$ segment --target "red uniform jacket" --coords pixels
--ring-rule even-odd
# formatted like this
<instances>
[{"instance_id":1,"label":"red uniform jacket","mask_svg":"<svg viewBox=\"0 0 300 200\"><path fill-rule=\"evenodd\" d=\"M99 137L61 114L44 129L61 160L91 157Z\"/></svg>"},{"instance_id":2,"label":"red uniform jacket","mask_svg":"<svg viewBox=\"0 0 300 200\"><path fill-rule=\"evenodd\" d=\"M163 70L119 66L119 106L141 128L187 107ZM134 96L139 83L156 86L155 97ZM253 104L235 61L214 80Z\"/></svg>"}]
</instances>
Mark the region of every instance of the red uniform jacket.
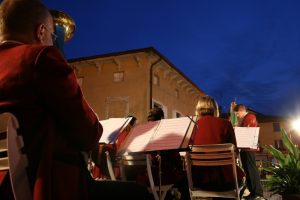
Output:
<instances>
[{"instance_id":1,"label":"red uniform jacket","mask_svg":"<svg viewBox=\"0 0 300 200\"><path fill-rule=\"evenodd\" d=\"M82 151L89 151L96 147L102 132L102 127L99 122L97 117L84 98L80 88L77 83L76 77L72 69L67 63L58 49L50 46L32 45L8 43L0 45L0 112L10 112L14 114L19 121L20 127L19 131L23 136L25 147L25 151L29 160L29 170L28 172L34 197L34 199L88 199L88 178L86 169L81 154Z\"/></svg>"},{"instance_id":2,"label":"red uniform jacket","mask_svg":"<svg viewBox=\"0 0 300 200\"><path fill-rule=\"evenodd\" d=\"M241 127L257 127L258 125L258 123L255 115L251 113L247 113L244 117L241 124ZM245 149L241 149L241 151L252 152L256 152L260 150L258 149L252 149L249 148Z\"/></svg>"},{"instance_id":3,"label":"red uniform jacket","mask_svg":"<svg viewBox=\"0 0 300 200\"><path fill-rule=\"evenodd\" d=\"M192 135L190 143L197 145L215 144L228 143L232 143L236 145L236 142L233 127L229 121L211 116L202 116L197 122L198 128L194 134ZM234 182L232 178L232 170L231 166L225 166L223 167L214 167L216 168L208 167L199 167L193 170L193 181L201 187L211 189L218 190L229 189L223 187L228 185L233 186L232 183ZM242 180L244 174L240 168L237 168L238 180Z\"/></svg>"},{"instance_id":4,"label":"red uniform jacket","mask_svg":"<svg viewBox=\"0 0 300 200\"><path fill-rule=\"evenodd\" d=\"M257 123L256 117L255 115L251 113L247 113L243 119L242 122L241 126L244 127L257 127L258 125L258 121Z\"/></svg>"}]
</instances>

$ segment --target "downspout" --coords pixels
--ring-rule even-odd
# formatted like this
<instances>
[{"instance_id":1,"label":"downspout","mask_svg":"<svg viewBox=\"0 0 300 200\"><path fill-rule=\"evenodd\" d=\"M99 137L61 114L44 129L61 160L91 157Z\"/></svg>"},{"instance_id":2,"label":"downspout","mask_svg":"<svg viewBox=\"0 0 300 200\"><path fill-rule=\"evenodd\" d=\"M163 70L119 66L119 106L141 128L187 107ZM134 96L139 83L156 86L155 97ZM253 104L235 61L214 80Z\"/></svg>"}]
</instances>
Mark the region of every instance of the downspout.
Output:
<instances>
[{"instance_id":1,"label":"downspout","mask_svg":"<svg viewBox=\"0 0 300 200\"><path fill-rule=\"evenodd\" d=\"M152 96L153 90L152 92L153 88L152 85L154 84L152 83L153 77L153 67L163 59L160 57L158 58L160 59L158 59L154 62L151 64L150 69L150 80L149 78L150 84L149 94L149 98L150 102L149 100L150 106L149 104L149 109L152 109Z\"/></svg>"}]
</instances>

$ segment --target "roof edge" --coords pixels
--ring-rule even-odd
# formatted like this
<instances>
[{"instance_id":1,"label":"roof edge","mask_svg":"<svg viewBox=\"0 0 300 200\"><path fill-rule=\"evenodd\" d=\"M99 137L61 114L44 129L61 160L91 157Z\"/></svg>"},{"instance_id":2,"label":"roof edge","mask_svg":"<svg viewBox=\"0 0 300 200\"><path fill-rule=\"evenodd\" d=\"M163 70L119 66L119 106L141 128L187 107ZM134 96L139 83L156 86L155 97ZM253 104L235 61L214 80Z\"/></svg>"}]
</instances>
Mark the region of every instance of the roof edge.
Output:
<instances>
[{"instance_id":1,"label":"roof edge","mask_svg":"<svg viewBox=\"0 0 300 200\"><path fill-rule=\"evenodd\" d=\"M95 55L93 56L89 56L76 58L68 59L68 62L75 62L82 61L90 59L104 58L105 57L116 56L128 54L132 53L136 53L146 51L157 51L152 47L145 47L147 48L134 49L125 51L121 51L109 53Z\"/></svg>"},{"instance_id":2,"label":"roof edge","mask_svg":"<svg viewBox=\"0 0 300 200\"><path fill-rule=\"evenodd\" d=\"M161 58L174 69L182 76L186 79L201 93L206 94L202 89L201 89L189 78L181 71L168 59L166 57L153 47L147 47L145 48L135 49L124 51L115 52L111 53L97 55L84 57L69 59L68 58L68 62L78 62L91 59L94 59L107 57L116 56L134 53L145 52L151 52L151 51L158 55Z\"/></svg>"}]
</instances>

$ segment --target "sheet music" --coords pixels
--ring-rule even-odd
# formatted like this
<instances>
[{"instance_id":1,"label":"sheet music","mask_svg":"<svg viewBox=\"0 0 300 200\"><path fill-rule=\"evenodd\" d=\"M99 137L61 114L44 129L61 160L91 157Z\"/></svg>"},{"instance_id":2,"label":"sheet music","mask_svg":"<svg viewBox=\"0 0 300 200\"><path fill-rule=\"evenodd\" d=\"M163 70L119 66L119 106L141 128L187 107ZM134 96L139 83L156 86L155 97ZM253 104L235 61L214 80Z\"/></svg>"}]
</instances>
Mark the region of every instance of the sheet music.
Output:
<instances>
[{"instance_id":1,"label":"sheet music","mask_svg":"<svg viewBox=\"0 0 300 200\"><path fill-rule=\"evenodd\" d=\"M235 132L235 135L237 144L237 148L246 148L257 149L258 145L259 131L259 127L236 127L234 128Z\"/></svg>"},{"instance_id":2,"label":"sheet music","mask_svg":"<svg viewBox=\"0 0 300 200\"><path fill-rule=\"evenodd\" d=\"M188 117L180 117L182 118L169 119L165 119L158 121L151 122L147 122L142 124L139 124L133 127L118 151L118 154L122 154L126 152L142 152L147 151L168 150L177 149L181 148L181 145L186 135L186 134L190 127L191 121Z\"/></svg>"},{"instance_id":3,"label":"sheet music","mask_svg":"<svg viewBox=\"0 0 300 200\"><path fill-rule=\"evenodd\" d=\"M99 141L99 143L105 143L107 144L112 143L116 140L119 135L122 128L127 126L130 121L132 118L133 117L129 117L127 118L111 118L104 120L99 121L103 127L103 132L101 137Z\"/></svg>"},{"instance_id":4,"label":"sheet music","mask_svg":"<svg viewBox=\"0 0 300 200\"><path fill-rule=\"evenodd\" d=\"M124 142L121 146L119 151L120 153L129 152L137 152L144 151L145 148L149 142L158 125L160 121L152 121L154 122L149 122L141 124L135 125L130 132L130 133L126 138Z\"/></svg>"},{"instance_id":5,"label":"sheet music","mask_svg":"<svg viewBox=\"0 0 300 200\"><path fill-rule=\"evenodd\" d=\"M176 149L180 148L181 143L184 138L188 128L191 121L188 117L180 117L182 118L168 119L162 119L160 123L156 133L153 136L150 141L145 150L156 150L154 149L165 150Z\"/></svg>"}]
</instances>

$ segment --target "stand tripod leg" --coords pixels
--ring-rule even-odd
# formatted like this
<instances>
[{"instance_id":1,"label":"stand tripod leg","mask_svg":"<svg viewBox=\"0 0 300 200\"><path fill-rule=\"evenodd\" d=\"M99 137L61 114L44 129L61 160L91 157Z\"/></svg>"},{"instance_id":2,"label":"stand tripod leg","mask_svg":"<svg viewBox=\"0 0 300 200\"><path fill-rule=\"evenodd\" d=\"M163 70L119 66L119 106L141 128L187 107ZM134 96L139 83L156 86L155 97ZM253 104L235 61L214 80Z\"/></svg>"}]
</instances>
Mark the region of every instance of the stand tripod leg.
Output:
<instances>
[{"instance_id":1,"label":"stand tripod leg","mask_svg":"<svg viewBox=\"0 0 300 200\"><path fill-rule=\"evenodd\" d=\"M158 163L159 167L158 165L158 170L159 184L159 200L161 200L161 173L162 175L161 168L161 158L160 151L158 151L157 155Z\"/></svg>"}]
</instances>

